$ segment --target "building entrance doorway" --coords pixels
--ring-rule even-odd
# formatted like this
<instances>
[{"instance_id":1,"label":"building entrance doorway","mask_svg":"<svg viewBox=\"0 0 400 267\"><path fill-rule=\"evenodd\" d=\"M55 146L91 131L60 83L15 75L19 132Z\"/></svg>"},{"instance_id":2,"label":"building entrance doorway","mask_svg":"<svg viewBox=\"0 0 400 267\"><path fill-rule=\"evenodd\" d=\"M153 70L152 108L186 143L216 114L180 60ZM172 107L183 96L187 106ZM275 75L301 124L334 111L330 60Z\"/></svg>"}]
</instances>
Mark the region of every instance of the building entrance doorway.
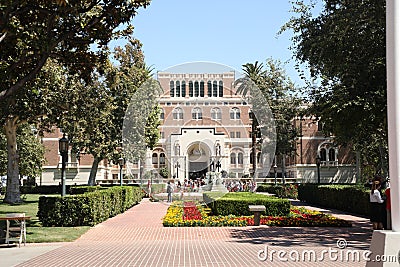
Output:
<instances>
[{"instance_id":1,"label":"building entrance doorway","mask_svg":"<svg viewBox=\"0 0 400 267\"><path fill-rule=\"evenodd\" d=\"M205 177L205 175L209 169L210 150L209 149L207 145L201 142L196 142L190 146L188 150L189 166L189 178L191 179L195 179Z\"/></svg>"}]
</instances>

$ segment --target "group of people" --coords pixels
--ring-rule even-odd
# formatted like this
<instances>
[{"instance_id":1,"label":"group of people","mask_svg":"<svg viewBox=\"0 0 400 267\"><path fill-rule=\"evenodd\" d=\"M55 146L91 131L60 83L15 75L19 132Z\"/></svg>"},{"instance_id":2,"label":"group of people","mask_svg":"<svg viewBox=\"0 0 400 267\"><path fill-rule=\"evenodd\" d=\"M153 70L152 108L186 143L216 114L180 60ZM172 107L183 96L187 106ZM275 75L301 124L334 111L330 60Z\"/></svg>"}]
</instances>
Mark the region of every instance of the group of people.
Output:
<instances>
[{"instance_id":1,"label":"group of people","mask_svg":"<svg viewBox=\"0 0 400 267\"><path fill-rule=\"evenodd\" d=\"M371 217L371 221L373 226L373 230L381 230L385 229L390 230L391 228L391 214L390 191L390 186L388 181L377 175L370 183L371 188L370 195Z\"/></svg>"},{"instance_id":2,"label":"group of people","mask_svg":"<svg viewBox=\"0 0 400 267\"><path fill-rule=\"evenodd\" d=\"M236 181L229 181L225 183L225 185L229 192L244 192L249 191L247 192L252 192L255 190L256 186L256 185L253 181L249 180L244 181L240 180Z\"/></svg>"}]
</instances>

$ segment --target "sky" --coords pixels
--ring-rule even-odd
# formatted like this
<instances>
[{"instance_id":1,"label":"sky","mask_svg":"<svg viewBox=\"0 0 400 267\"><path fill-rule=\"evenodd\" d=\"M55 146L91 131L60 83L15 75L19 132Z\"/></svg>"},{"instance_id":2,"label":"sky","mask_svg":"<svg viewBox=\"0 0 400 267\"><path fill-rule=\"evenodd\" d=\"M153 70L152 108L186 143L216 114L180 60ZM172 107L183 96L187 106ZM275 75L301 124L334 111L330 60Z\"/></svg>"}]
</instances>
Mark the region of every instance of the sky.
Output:
<instances>
[{"instance_id":1,"label":"sky","mask_svg":"<svg viewBox=\"0 0 400 267\"><path fill-rule=\"evenodd\" d=\"M288 31L278 36L278 30L292 17L290 0L253 0L249 1L237 0L153 0L146 9L140 9L132 22L135 28L134 37L142 41L146 64L153 67L154 71L162 71L172 66L188 62L199 61L214 62L228 66L240 71L243 64L256 62L264 62L269 58L281 61L290 79L299 85L303 84L298 74L294 68L294 62L290 49L292 33Z\"/></svg>"}]
</instances>

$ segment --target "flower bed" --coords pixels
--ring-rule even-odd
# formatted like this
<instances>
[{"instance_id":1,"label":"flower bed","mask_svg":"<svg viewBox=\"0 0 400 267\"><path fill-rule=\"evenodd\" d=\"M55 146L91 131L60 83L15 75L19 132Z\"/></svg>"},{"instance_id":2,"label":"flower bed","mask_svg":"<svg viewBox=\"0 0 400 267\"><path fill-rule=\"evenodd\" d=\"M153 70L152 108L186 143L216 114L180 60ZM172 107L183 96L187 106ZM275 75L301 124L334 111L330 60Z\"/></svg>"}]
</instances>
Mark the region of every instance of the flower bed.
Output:
<instances>
[{"instance_id":1,"label":"flower bed","mask_svg":"<svg viewBox=\"0 0 400 267\"><path fill-rule=\"evenodd\" d=\"M254 225L254 220L253 216L236 216L232 215L222 216L209 216L202 205L197 205L193 202L175 202L168 208L166 216L163 219L163 225L168 227L191 226L249 226ZM261 220L260 222L262 225L292 227L316 226L319 227L350 227L351 223L347 221L340 219L330 215L315 211L308 210L304 208L291 207L290 214L287 216L261 216Z\"/></svg>"}]
</instances>

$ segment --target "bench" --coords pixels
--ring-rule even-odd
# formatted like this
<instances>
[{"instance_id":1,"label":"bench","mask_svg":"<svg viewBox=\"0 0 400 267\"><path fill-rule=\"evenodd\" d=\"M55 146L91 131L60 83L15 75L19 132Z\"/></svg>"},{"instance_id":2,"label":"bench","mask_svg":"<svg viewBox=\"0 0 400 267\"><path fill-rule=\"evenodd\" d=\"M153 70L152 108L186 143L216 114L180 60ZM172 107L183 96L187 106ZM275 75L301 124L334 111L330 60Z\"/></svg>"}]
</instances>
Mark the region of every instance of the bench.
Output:
<instances>
[{"instance_id":1,"label":"bench","mask_svg":"<svg viewBox=\"0 0 400 267\"><path fill-rule=\"evenodd\" d=\"M260 220L261 212L262 212L266 211L266 207L263 205L249 205L249 210L252 212L254 212L254 226L259 226L260 224Z\"/></svg>"}]
</instances>

